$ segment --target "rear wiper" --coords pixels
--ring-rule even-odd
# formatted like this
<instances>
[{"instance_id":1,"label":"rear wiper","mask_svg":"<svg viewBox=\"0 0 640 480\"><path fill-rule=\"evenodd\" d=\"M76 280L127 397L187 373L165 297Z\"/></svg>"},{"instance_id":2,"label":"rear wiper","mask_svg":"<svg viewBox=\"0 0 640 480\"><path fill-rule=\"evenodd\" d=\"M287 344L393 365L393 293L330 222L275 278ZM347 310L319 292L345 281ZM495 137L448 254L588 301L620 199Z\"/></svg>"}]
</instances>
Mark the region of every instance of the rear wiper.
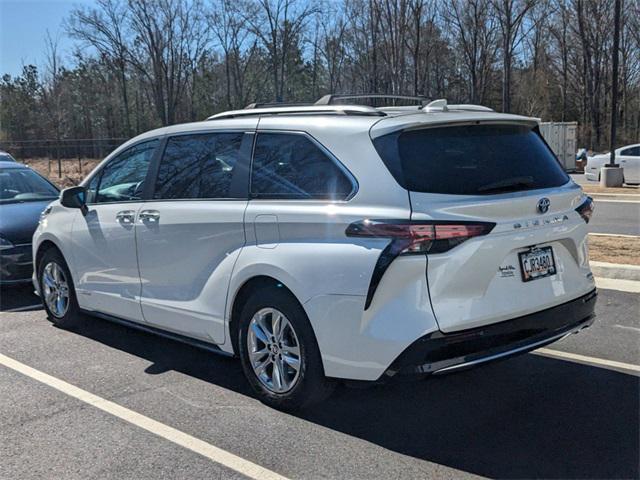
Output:
<instances>
[{"instance_id":1,"label":"rear wiper","mask_svg":"<svg viewBox=\"0 0 640 480\"><path fill-rule=\"evenodd\" d=\"M533 185L534 181L533 177L529 176L522 176L520 177L513 177L480 186L476 191L480 192L500 191L517 189L519 187L529 187Z\"/></svg>"}]
</instances>

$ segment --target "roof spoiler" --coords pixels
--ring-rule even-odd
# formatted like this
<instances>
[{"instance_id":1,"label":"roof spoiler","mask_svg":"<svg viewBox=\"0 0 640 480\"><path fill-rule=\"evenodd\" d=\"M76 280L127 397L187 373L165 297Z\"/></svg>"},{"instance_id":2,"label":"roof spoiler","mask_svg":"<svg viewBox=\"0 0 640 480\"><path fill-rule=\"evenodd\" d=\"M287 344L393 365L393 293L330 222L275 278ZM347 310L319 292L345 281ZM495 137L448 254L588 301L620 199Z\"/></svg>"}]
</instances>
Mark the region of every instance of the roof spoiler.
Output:
<instances>
[{"instance_id":1,"label":"roof spoiler","mask_svg":"<svg viewBox=\"0 0 640 480\"><path fill-rule=\"evenodd\" d=\"M448 105L447 100L445 99L439 99L431 102L423 107L423 111L428 112L447 112L453 110L488 112L493 112L494 110L490 108L481 105L465 104L456 104Z\"/></svg>"}]
</instances>

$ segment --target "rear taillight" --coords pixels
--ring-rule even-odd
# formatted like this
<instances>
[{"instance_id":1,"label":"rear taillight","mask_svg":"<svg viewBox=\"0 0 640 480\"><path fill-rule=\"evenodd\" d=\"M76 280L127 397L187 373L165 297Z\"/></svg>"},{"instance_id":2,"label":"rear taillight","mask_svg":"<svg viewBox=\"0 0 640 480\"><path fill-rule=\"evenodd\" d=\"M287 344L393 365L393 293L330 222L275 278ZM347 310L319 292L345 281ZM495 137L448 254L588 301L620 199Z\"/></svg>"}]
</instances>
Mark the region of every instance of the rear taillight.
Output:
<instances>
[{"instance_id":1,"label":"rear taillight","mask_svg":"<svg viewBox=\"0 0 640 480\"><path fill-rule=\"evenodd\" d=\"M575 209L580 215L586 223L589 223L594 211L595 207L592 197L587 197L583 203Z\"/></svg>"},{"instance_id":2,"label":"rear taillight","mask_svg":"<svg viewBox=\"0 0 640 480\"><path fill-rule=\"evenodd\" d=\"M485 235L491 231L495 225L494 223L482 222L430 221L363 220L350 224L346 231L347 236L356 237L388 238L392 240L394 254L437 253L442 253L473 237Z\"/></svg>"},{"instance_id":3,"label":"rear taillight","mask_svg":"<svg viewBox=\"0 0 640 480\"><path fill-rule=\"evenodd\" d=\"M397 256L407 254L442 253L456 246L470 238L487 234L495 227L495 223L483 222L437 221L376 220L371 220L367 219L350 224L345 232L348 237L387 238L391 241L380 255L375 265L365 302L365 310L369 308L378 285L388 267Z\"/></svg>"}]
</instances>

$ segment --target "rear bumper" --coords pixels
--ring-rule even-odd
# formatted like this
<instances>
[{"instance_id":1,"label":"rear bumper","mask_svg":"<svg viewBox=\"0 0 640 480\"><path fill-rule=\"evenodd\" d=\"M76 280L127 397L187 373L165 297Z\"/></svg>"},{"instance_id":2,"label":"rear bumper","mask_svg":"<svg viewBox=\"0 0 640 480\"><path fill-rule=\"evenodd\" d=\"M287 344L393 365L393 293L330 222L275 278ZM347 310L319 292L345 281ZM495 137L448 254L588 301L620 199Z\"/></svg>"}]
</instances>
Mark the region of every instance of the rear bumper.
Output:
<instances>
[{"instance_id":1,"label":"rear bumper","mask_svg":"<svg viewBox=\"0 0 640 480\"><path fill-rule=\"evenodd\" d=\"M419 376L448 373L492 361L527 352L551 343L591 325L595 316L594 311L597 293L595 289L587 294L569 302L532 314L486 326L452 333L444 333L437 331L420 338L408 347L391 365L380 378L381 381L410 376Z\"/></svg>"}]
</instances>

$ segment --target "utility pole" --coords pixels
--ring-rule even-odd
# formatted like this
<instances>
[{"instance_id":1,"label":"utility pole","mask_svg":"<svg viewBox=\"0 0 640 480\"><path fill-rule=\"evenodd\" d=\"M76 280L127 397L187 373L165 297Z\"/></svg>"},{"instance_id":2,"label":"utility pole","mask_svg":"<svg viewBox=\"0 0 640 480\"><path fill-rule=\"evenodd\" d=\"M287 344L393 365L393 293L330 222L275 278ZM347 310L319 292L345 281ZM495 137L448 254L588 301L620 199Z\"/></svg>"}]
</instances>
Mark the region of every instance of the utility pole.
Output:
<instances>
[{"instance_id":1,"label":"utility pole","mask_svg":"<svg viewBox=\"0 0 640 480\"><path fill-rule=\"evenodd\" d=\"M612 51L613 60L612 63L612 87L611 110L610 143L610 157L609 162L601 168L600 179L600 185L603 187L619 187L623 185L624 173L623 169L618 166L615 158L617 110L618 84L618 68L619 46L620 26L621 4L621 0L615 0L614 25L614 35Z\"/></svg>"},{"instance_id":2,"label":"utility pole","mask_svg":"<svg viewBox=\"0 0 640 480\"><path fill-rule=\"evenodd\" d=\"M618 83L619 38L620 32L621 0L615 0L614 25L614 33L612 59L612 88L611 111L610 136L610 158L608 166L616 167L615 150L615 144L617 117Z\"/></svg>"}]
</instances>

